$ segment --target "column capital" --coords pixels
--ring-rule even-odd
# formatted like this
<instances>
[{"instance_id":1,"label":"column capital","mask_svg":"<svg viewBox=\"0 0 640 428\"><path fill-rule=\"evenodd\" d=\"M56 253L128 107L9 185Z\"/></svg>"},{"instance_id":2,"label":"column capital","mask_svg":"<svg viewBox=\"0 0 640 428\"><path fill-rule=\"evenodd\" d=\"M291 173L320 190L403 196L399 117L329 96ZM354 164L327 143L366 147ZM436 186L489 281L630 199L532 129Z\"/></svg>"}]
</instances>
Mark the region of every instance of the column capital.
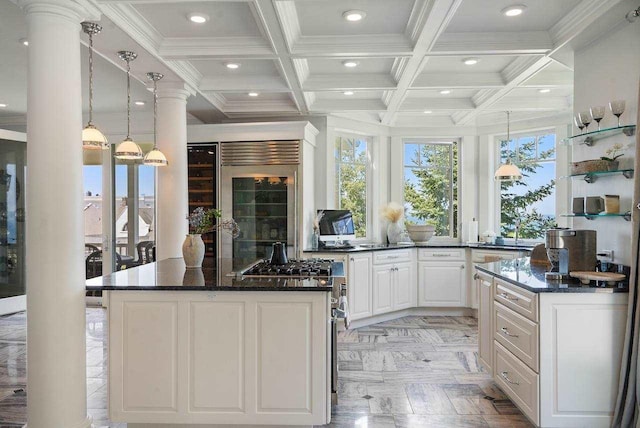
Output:
<instances>
[{"instance_id":1,"label":"column capital","mask_svg":"<svg viewBox=\"0 0 640 428\"><path fill-rule=\"evenodd\" d=\"M160 81L157 85L158 89L157 93L158 95L158 100L170 98L186 101L189 96L195 95L195 90L191 87L185 83L173 82L164 82Z\"/></svg>"},{"instance_id":2,"label":"column capital","mask_svg":"<svg viewBox=\"0 0 640 428\"><path fill-rule=\"evenodd\" d=\"M17 0L18 6L24 10L27 15L32 14L48 14L57 15L79 23L86 20L100 20L101 14L99 9L86 0Z\"/></svg>"}]
</instances>

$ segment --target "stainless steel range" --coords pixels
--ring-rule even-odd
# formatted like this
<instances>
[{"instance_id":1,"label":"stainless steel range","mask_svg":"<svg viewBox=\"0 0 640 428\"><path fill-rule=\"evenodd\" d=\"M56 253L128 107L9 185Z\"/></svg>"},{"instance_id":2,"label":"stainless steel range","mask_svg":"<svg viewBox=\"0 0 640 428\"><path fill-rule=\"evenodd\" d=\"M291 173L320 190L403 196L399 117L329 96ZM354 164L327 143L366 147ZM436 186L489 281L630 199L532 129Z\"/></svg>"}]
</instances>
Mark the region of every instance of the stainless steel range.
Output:
<instances>
[{"instance_id":1,"label":"stainless steel range","mask_svg":"<svg viewBox=\"0 0 640 428\"><path fill-rule=\"evenodd\" d=\"M343 263L334 261L330 259L310 259L288 260L284 263L275 263L270 260L261 260L238 273L239 278L256 278L293 279L317 281L324 286L332 286L331 311L332 351L331 366L332 402L337 404L337 382L338 378L337 361L337 324L341 319L344 323L345 329L349 328L350 321L347 297L347 286Z\"/></svg>"}]
</instances>

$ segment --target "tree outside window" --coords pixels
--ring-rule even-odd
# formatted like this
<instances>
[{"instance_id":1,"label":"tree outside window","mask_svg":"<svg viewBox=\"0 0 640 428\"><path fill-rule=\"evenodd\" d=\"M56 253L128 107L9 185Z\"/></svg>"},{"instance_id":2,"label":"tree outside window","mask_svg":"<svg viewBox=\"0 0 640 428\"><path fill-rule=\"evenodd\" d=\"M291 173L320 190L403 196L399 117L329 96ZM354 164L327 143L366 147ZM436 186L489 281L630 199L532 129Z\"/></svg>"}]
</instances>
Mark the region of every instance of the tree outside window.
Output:
<instances>
[{"instance_id":1,"label":"tree outside window","mask_svg":"<svg viewBox=\"0 0 640 428\"><path fill-rule=\"evenodd\" d=\"M556 221L555 186L556 168L556 136L552 133L515 138L509 141L500 141L500 155L502 164L509 158L519 167L523 175L523 179L519 181L504 181L500 182L501 196L501 206L500 229L503 237L515 237L515 220L520 218L521 224L518 236L522 238L538 239L543 238L546 230L557 226Z\"/></svg>"},{"instance_id":2,"label":"tree outside window","mask_svg":"<svg viewBox=\"0 0 640 428\"><path fill-rule=\"evenodd\" d=\"M404 195L405 217L407 221L418 224L435 224L435 235L455 237L457 233L456 227L458 214L458 146L456 142L404 142Z\"/></svg>"},{"instance_id":3,"label":"tree outside window","mask_svg":"<svg viewBox=\"0 0 640 428\"><path fill-rule=\"evenodd\" d=\"M358 137L350 137L338 136L335 142L335 154L336 176L335 198L338 208L352 211L356 237L365 239L367 228L367 190L368 168L368 142L366 138Z\"/></svg>"}]
</instances>

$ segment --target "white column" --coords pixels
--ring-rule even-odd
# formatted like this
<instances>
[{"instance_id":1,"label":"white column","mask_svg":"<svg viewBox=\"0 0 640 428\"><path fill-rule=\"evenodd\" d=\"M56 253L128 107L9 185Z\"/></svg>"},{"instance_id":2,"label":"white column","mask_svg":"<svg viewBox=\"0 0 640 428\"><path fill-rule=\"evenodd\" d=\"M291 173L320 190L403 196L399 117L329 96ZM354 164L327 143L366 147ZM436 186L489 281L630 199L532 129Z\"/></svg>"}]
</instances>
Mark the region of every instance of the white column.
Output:
<instances>
[{"instance_id":1,"label":"white column","mask_svg":"<svg viewBox=\"0 0 640 428\"><path fill-rule=\"evenodd\" d=\"M156 195L157 202L156 223L156 246L157 260L173 257L182 257L182 244L188 231L188 224L186 218L188 214L188 181L186 101L190 93L186 90L184 85L179 85L169 82L158 82L157 136L158 147L165 155L169 163L166 167L158 167L158 185Z\"/></svg>"},{"instance_id":2,"label":"white column","mask_svg":"<svg viewBox=\"0 0 640 428\"><path fill-rule=\"evenodd\" d=\"M27 352L28 428L82 428L91 426L91 418L87 415L86 402L85 282L83 251L84 243L82 197L83 184L81 131L83 126L81 104L80 23L90 11L95 18L95 10L87 10L74 0L20 0L19 5L25 10L28 26L28 77L26 223Z\"/></svg>"}]
</instances>

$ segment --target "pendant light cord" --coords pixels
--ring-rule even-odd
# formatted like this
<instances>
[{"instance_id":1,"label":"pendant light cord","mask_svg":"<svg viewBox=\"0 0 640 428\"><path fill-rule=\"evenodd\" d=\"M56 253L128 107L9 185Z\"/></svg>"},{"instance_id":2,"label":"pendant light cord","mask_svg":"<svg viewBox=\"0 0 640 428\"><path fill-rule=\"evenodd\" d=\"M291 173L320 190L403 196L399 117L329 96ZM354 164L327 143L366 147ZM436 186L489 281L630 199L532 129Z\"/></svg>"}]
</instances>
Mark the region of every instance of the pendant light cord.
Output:
<instances>
[{"instance_id":1,"label":"pendant light cord","mask_svg":"<svg viewBox=\"0 0 640 428\"><path fill-rule=\"evenodd\" d=\"M154 84L154 143L153 150L157 150L157 81L155 78L153 82Z\"/></svg>"},{"instance_id":2,"label":"pendant light cord","mask_svg":"<svg viewBox=\"0 0 640 428\"><path fill-rule=\"evenodd\" d=\"M93 104L92 99L93 101L93 37L93 33L89 33L89 116L88 125L92 125L92 120L93 116L92 114Z\"/></svg>"},{"instance_id":3,"label":"pendant light cord","mask_svg":"<svg viewBox=\"0 0 640 428\"><path fill-rule=\"evenodd\" d=\"M126 59L127 65L127 139L130 139L130 112L131 108L130 106L131 104L130 99L131 101L130 86L130 59L128 58Z\"/></svg>"}]
</instances>

